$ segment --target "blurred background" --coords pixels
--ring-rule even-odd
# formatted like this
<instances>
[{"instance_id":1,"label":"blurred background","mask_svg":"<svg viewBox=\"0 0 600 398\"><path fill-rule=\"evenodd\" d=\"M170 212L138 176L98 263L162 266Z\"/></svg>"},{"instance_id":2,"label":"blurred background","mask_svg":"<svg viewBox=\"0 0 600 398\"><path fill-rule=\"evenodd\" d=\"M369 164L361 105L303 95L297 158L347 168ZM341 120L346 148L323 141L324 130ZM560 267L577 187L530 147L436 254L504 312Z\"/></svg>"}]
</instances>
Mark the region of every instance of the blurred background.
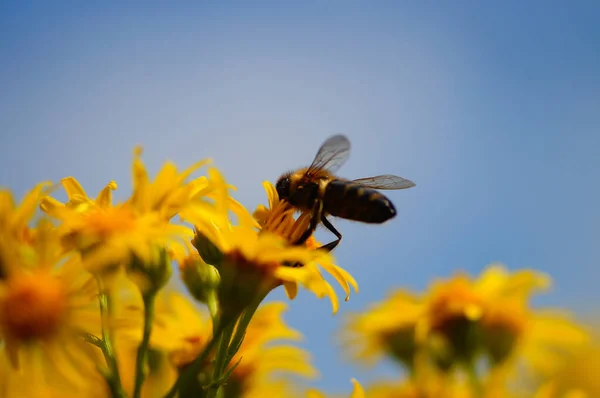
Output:
<instances>
[{"instance_id":1,"label":"blurred background","mask_svg":"<svg viewBox=\"0 0 600 398\"><path fill-rule=\"evenodd\" d=\"M93 196L112 178L118 183L117 200L130 195L133 146L144 146L144 160L153 173L169 158L182 167L209 156L238 190L236 198L250 209L267 200L260 182L275 179L284 171L309 164L323 140L336 133L346 134L353 144L351 158L339 172L342 177L355 178L392 172L417 182L415 189L388 193L399 211L397 218L379 227L338 220L333 223L345 236L335 253L339 264L356 276L361 289L333 318L329 304L301 291L285 318L306 335L303 345L312 352L322 376L314 385L328 390L347 391L350 376L365 382L394 374L398 370L387 363L367 371L346 363L336 345L336 333L345 314L383 298L394 286L422 290L435 278L445 278L462 269L477 275L488 263L500 261L512 269L529 267L549 273L556 282L552 292L536 299L536 304L566 307L590 316L599 300L600 150L600 3L592 1L564 2L427 2L310 1L306 2L199 2L193 5L137 5L112 2L92 5L75 2L0 2L0 185L11 188L19 197L39 181L74 175ZM269 299L286 299L282 290L275 291ZM328 232L318 231L322 242L333 238Z\"/></svg>"}]
</instances>

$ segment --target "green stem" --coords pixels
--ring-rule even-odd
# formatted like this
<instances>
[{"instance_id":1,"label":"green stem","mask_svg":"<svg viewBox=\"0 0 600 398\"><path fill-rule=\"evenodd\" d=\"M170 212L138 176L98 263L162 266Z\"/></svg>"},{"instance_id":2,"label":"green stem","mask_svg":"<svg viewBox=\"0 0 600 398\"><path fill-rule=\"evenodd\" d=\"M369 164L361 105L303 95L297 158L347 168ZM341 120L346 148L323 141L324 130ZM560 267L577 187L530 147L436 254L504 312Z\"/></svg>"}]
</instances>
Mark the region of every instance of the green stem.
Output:
<instances>
[{"instance_id":1,"label":"green stem","mask_svg":"<svg viewBox=\"0 0 600 398\"><path fill-rule=\"evenodd\" d=\"M224 371L228 364L229 357L228 355L229 347L236 322L229 322L227 326L225 326L219 338L219 342L215 356L215 361L212 382L214 382L221 379ZM214 398L222 395L222 389L220 385L211 385L206 398Z\"/></svg>"},{"instance_id":2,"label":"green stem","mask_svg":"<svg viewBox=\"0 0 600 398\"><path fill-rule=\"evenodd\" d=\"M208 343L200 355L182 371L174 384L164 398L173 398L177 393L181 387L187 385L202 369L208 356L217 343L220 341L219 337L225 325L221 325L213 337ZM225 321L231 322L235 322L235 318Z\"/></svg>"},{"instance_id":3,"label":"green stem","mask_svg":"<svg viewBox=\"0 0 600 398\"><path fill-rule=\"evenodd\" d=\"M231 322L221 335L219 345L217 349L213 377L211 384L217 383L215 385L211 385L206 398L223 398L224 391L221 385L228 366L231 360L239 349L244 338L246 330L250 322L258 307L266 295L266 293L256 298L251 304L247 306L241 316L235 316L239 319L238 322Z\"/></svg>"},{"instance_id":4,"label":"green stem","mask_svg":"<svg viewBox=\"0 0 600 398\"><path fill-rule=\"evenodd\" d=\"M216 332L219 327L219 309L218 298L216 289L214 289L208 293L207 300L207 304L212 321L213 336L216 336Z\"/></svg>"},{"instance_id":5,"label":"green stem","mask_svg":"<svg viewBox=\"0 0 600 398\"><path fill-rule=\"evenodd\" d=\"M477 373L475 365L472 360L465 363L465 367L468 377L470 383L475 397L483 397L483 391L482 386Z\"/></svg>"},{"instance_id":6,"label":"green stem","mask_svg":"<svg viewBox=\"0 0 600 398\"><path fill-rule=\"evenodd\" d=\"M155 314L154 312L156 292L154 290L143 296L144 308L144 325L142 341L138 347L136 361L135 384L133 398L140 398L141 394L142 386L146 377L145 367L147 362L148 351L151 332Z\"/></svg>"},{"instance_id":7,"label":"green stem","mask_svg":"<svg viewBox=\"0 0 600 398\"><path fill-rule=\"evenodd\" d=\"M114 397L123 398L127 396L122 386L117 361L112 342L112 335L108 317L109 317L111 305L109 296L103 285L101 278L97 276L97 281L99 289L99 303L102 328L102 351L108 366L107 381Z\"/></svg>"},{"instance_id":8,"label":"green stem","mask_svg":"<svg viewBox=\"0 0 600 398\"><path fill-rule=\"evenodd\" d=\"M262 301L266 295L260 297L245 309L237 325L233 339L231 340L230 349L228 353L229 358L234 358L233 357L238 351L245 336L246 330L251 320L259 306Z\"/></svg>"},{"instance_id":9,"label":"green stem","mask_svg":"<svg viewBox=\"0 0 600 398\"><path fill-rule=\"evenodd\" d=\"M86 342L91 344L99 348L104 352L103 348L103 343L101 339L94 335L90 333L83 333L81 336Z\"/></svg>"}]
</instances>

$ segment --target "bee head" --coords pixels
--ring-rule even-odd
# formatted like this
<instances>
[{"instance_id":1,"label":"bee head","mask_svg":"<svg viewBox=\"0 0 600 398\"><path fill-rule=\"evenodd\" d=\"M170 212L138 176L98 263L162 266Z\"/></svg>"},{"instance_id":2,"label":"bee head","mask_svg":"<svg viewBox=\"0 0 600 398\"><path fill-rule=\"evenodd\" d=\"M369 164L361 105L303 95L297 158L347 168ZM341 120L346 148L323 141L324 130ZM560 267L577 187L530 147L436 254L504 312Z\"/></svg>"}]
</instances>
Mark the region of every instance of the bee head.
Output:
<instances>
[{"instance_id":1,"label":"bee head","mask_svg":"<svg viewBox=\"0 0 600 398\"><path fill-rule=\"evenodd\" d=\"M278 194L280 199L289 199L290 194L291 182L291 175L290 173L286 173L281 176L276 183L276 190Z\"/></svg>"}]
</instances>

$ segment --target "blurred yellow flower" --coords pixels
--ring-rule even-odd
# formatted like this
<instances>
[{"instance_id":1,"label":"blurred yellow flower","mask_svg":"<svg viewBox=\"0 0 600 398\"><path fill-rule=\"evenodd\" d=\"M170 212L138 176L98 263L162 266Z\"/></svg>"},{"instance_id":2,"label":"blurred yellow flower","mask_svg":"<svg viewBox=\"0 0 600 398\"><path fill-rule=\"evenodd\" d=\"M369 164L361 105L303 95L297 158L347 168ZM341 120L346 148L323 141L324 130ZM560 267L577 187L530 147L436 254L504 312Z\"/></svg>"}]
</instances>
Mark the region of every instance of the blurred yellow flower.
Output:
<instances>
[{"instance_id":1,"label":"blurred yellow flower","mask_svg":"<svg viewBox=\"0 0 600 398\"><path fill-rule=\"evenodd\" d=\"M546 288L550 282L546 275L527 270L509 273L501 265L491 265L475 280L462 273L448 280L434 282L427 293L419 295L404 291L396 291L381 303L376 304L367 312L351 316L342 333L342 340L353 358L367 364L372 364L384 355L389 354L410 368L418 350L427 350L442 368L447 368L459 360L473 361L480 352L485 352L494 363L498 364L508 359L513 354L528 359L532 363L549 362L552 350L567 348L574 343L581 342L582 332L572 323L563 317L549 315L529 309L528 300L536 289ZM551 330L550 324L557 325Z\"/></svg>"},{"instance_id":2,"label":"blurred yellow flower","mask_svg":"<svg viewBox=\"0 0 600 398\"><path fill-rule=\"evenodd\" d=\"M111 191L116 189L116 184L112 181L101 191L96 200L90 199L81 186L73 177L64 178L61 182L70 200L65 204L47 196L42 203L42 209L50 215L62 221L59 229L63 235L66 248L82 251L85 267L94 272L104 267L130 263L132 255L146 263L152 263L156 260L157 252L156 248L181 245L183 241L192 237L193 233L187 226L170 223L171 218L179 212L193 206L206 212L217 208L201 197L212 190L211 182L201 177L190 182L186 181L190 174L208 162L202 160L182 172L178 172L174 164L168 161L159 172L153 182L150 181L145 168L140 159L141 149L136 149L133 164L133 190L131 198L113 207Z\"/></svg>"},{"instance_id":3,"label":"blurred yellow flower","mask_svg":"<svg viewBox=\"0 0 600 398\"><path fill-rule=\"evenodd\" d=\"M42 220L34 231L36 238L29 250L20 250L29 243L10 239L4 233L0 233L0 262L4 266L5 277L0 280L0 339L2 343L2 356L6 355L9 362L5 384L12 394L27 391L44 390L50 382L79 390L85 388L87 379L97 378L96 366L90 356L92 348L85 345L80 336L83 331L98 333L100 324L97 301L97 291L94 279L82 269L78 255L63 257L58 235L47 220ZM17 379L30 381L24 384L15 382Z\"/></svg>"}]
</instances>

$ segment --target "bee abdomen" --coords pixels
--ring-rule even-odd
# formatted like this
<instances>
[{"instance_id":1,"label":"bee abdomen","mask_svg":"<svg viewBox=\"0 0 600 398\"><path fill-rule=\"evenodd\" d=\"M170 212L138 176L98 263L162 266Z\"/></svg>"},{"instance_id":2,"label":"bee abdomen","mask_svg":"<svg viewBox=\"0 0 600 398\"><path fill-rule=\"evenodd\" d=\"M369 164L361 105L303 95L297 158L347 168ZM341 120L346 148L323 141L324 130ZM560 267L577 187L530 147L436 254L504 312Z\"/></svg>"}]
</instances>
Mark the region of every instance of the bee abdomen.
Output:
<instances>
[{"instance_id":1,"label":"bee abdomen","mask_svg":"<svg viewBox=\"0 0 600 398\"><path fill-rule=\"evenodd\" d=\"M324 201L324 210L333 216L366 223L371 223L380 224L392 218L397 214L394 206L389 199L377 191L348 181L334 180L329 182L325 190L323 201Z\"/></svg>"}]
</instances>

